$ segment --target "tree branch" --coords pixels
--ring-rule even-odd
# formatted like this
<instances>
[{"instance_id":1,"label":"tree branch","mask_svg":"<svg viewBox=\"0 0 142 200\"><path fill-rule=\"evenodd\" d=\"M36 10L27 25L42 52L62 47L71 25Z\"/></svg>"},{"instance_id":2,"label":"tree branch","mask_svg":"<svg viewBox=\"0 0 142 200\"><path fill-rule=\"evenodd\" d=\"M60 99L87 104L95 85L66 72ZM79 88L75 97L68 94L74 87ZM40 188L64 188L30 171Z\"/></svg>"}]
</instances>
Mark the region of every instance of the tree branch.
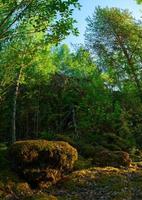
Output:
<instances>
[{"instance_id":1,"label":"tree branch","mask_svg":"<svg viewBox=\"0 0 142 200\"><path fill-rule=\"evenodd\" d=\"M22 1L21 2L21 3L13 8L10 12L3 20L0 24L0 28L2 28L3 24L4 26L7 21L18 8L19 7L21 6L24 0Z\"/></svg>"}]
</instances>

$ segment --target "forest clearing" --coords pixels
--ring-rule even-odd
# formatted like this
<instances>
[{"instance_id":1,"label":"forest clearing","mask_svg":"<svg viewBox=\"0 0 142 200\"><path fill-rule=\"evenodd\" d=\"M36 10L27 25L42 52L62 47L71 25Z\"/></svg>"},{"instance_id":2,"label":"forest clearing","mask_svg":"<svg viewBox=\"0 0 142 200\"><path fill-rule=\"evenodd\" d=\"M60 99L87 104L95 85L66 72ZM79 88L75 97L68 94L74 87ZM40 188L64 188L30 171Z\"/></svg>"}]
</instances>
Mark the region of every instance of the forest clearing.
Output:
<instances>
[{"instance_id":1,"label":"forest clearing","mask_svg":"<svg viewBox=\"0 0 142 200\"><path fill-rule=\"evenodd\" d=\"M109 0L108 2L91 0L87 1L82 0L0 0L0 200L142 200L142 19L142 0L128 0L123 4L122 0L116 2ZM71 36L73 45L69 44Z\"/></svg>"}]
</instances>

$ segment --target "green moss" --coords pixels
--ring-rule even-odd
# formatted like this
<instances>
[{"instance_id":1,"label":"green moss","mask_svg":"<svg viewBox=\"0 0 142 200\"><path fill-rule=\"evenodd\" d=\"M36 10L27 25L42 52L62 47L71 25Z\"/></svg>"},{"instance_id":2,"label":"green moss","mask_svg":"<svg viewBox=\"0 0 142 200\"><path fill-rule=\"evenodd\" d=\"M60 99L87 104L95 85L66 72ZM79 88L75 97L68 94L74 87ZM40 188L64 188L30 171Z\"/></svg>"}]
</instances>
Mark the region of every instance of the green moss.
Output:
<instances>
[{"instance_id":1,"label":"green moss","mask_svg":"<svg viewBox=\"0 0 142 200\"><path fill-rule=\"evenodd\" d=\"M92 159L86 159L80 156L79 155L79 159L75 162L74 166L74 170L78 170L90 168L92 165Z\"/></svg>"},{"instance_id":2,"label":"green moss","mask_svg":"<svg viewBox=\"0 0 142 200\"><path fill-rule=\"evenodd\" d=\"M16 174L11 171L9 167L9 163L6 157L6 151L1 150L0 153L2 162L5 168L0 170L0 200L5 200L5 196L9 194L15 195L21 200L79 200L84 199L84 195L85 193L88 200L98 199L102 199L104 195L106 199L113 200L121 200L123 199L127 200L134 199L132 200L142 199L142 172L141 168L134 167L129 168L101 167L94 167L87 169L82 169L83 168L88 166L91 164L91 160L85 159L79 156L79 162L75 164L77 169L81 168L82 170L75 171L71 174L67 175L55 185L43 190L44 192L46 191L48 193L39 193L39 190L33 191L26 182L24 182L18 178ZM33 171L39 170L34 168ZM60 149L62 149L62 145L60 145ZM40 146L40 149L44 148ZM65 159L63 155L63 160Z\"/></svg>"},{"instance_id":3,"label":"green moss","mask_svg":"<svg viewBox=\"0 0 142 200\"><path fill-rule=\"evenodd\" d=\"M11 160L11 165L16 172L17 172L23 176L32 186L33 187L49 186L53 183L54 184L61 178L63 174L69 172L73 169L74 163L77 159L78 157L77 150L67 143L65 142L58 141L36 140L29 140L25 141L20 141L13 144L9 150L9 154L12 159Z\"/></svg>"},{"instance_id":4,"label":"green moss","mask_svg":"<svg viewBox=\"0 0 142 200\"><path fill-rule=\"evenodd\" d=\"M128 169L129 170L124 169L120 169L112 167L104 167L106 168L94 167L96 168L91 168L87 170L82 170L74 172L70 175L66 177L58 184L57 188L54 187L53 191L64 191L63 196L64 197L68 194L69 194L70 199L73 199L74 193L78 199L83 199L83 196L84 192L88 194L92 194L92 196L88 195L88 200L93 200L95 194L96 199L100 199L104 197L105 195L106 199L113 200L118 200L127 199L125 200L136 199L132 197L135 195L134 191L139 191L139 196L141 192L142 194L142 172L140 169L139 173L136 169L132 168ZM64 199L68 199L68 198L62 198Z\"/></svg>"},{"instance_id":5,"label":"green moss","mask_svg":"<svg viewBox=\"0 0 142 200\"><path fill-rule=\"evenodd\" d=\"M73 200L80 200L79 196L77 195L65 195L61 197L58 197L58 200L70 200L68 199Z\"/></svg>"},{"instance_id":6,"label":"green moss","mask_svg":"<svg viewBox=\"0 0 142 200\"><path fill-rule=\"evenodd\" d=\"M60 166L65 169L69 168L69 169L73 167L73 164L76 159L77 161L77 153L76 149L75 149L67 143L65 142L57 142L42 140L31 140L27 141L23 141L17 142L10 148L9 153L12 158L12 160L13 164L21 168L27 166L31 163L37 164L37 166L48 164L47 165L48 168L48 165L52 165L52 162L54 160L53 166L56 162L56 166L58 168L60 164Z\"/></svg>"},{"instance_id":7,"label":"green moss","mask_svg":"<svg viewBox=\"0 0 142 200\"><path fill-rule=\"evenodd\" d=\"M39 194L35 195L27 199L24 200L58 200L55 196L44 194Z\"/></svg>"},{"instance_id":8,"label":"green moss","mask_svg":"<svg viewBox=\"0 0 142 200\"><path fill-rule=\"evenodd\" d=\"M104 190L104 193L109 194L110 192L111 196L110 199L114 200L118 200L127 199L127 200L131 199L131 190L130 183L128 179L124 174L111 172L112 173L104 173L100 174L96 177L97 189L98 187L100 191L103 190ZM99 179L98 177L99 175Z\"/></svg>"},{"instance_id":9,"label":"green moss","mask_svg":"<svg viewBox=\"0 0 142 200\"><path fill-rule=\"evenodd\" d=\"M96 177L97 188L98 187L102 187L109 186L110 189L114 191L118 191L118 192L122 190L127 184L128 186L128 181L126 177L124 175L117 173L119 174L115 173L100 173L102 174L98 174Z\"/></svg>"}]
</instances>

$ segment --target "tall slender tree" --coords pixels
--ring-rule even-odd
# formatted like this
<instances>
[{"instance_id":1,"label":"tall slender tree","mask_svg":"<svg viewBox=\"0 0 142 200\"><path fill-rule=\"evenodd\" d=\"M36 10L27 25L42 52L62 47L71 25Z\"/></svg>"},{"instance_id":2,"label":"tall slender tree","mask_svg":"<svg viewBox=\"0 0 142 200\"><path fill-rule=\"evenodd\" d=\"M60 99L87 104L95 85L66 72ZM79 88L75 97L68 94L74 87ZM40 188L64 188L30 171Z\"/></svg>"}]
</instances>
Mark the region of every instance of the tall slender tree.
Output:
<instances>
[{"instance_id":1,"label":"tall slender tree","mask_svg":"<svg viewBox=\"0 0 142 200\"><path fill-rule=\"evenodd\" d=\"M127 10L122 10L115 8L103 8L97 7L92 17L87 18L88 25L86 31L86 46L91 52L91 53L97 57L98 66L102 71L102 73L108 73L110 77L113 81L112 82L113 87L118 87L120 91L126 83L133 84L137 90L137 94L142 101L142 84L141 80L142 76L141 72L142 66L142 22L135 20Z\"/></svg>"}]
</instances>

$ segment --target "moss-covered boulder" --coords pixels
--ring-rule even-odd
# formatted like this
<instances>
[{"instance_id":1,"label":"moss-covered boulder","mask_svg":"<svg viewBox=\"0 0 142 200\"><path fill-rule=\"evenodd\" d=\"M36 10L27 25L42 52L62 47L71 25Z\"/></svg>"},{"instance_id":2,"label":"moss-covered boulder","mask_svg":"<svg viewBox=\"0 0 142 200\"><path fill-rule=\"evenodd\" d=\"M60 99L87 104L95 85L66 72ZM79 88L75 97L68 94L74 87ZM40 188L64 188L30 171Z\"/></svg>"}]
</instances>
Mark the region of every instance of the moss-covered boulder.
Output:
<instances>
[{"instance_id":1,"label":"moss-covered boulder","mask_svg":"<svg viewBox=\"0 0 142 200\"><path fill-rule=\"evenodd\" d=\"M30 183L34 186L45 185L45 184L42 183L46 183L46 185L52 185L50 184L55 183L61 178L63 174L71 171L74 165L74 163L77 159L78 157L76 149L72 147L72 146L65 142L58 141L36 140L28 140L26 141L19 141L15 143L10 147L9 151L9 155L11 160L11 164L12 168L18 172L21 175Z\"/></svg>"},{"instance_id":2,"label":"moss-covered boulder","mask_svg":"<svg viewBox=\"0 0 142 200\"><path fill-rule=\"evenodd\" d=\"M123 151L110 151L106 149L104 149L104 150L96 152L94 156L93 161L92 161L95 166L106 167L106 166L121 167L121 166L124 167L129 167L131 163L131 161L130 157L128 153Z\"/></svg>"}]
</instances>

